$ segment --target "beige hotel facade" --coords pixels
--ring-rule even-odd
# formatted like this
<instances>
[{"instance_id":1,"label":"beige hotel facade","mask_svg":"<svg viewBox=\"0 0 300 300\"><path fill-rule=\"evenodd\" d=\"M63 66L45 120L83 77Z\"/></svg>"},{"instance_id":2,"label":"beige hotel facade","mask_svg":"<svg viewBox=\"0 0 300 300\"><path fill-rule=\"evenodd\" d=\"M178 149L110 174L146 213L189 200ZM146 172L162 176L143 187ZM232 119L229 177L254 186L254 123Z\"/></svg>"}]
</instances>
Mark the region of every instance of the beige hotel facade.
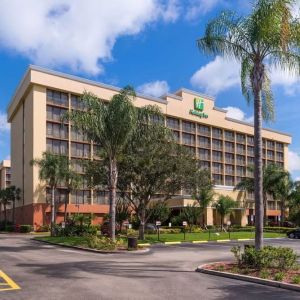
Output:
<instances>
[{"instance_id":1,"label":"beige hotel facade","mask_svg":"<svg viewBox=\"0 0 300 300\"><path fill-rule=\"evenodd\" d=\"M11 162L12 184L22 189L22 200L17 203L16 216L17 223L39 226L49 222L50 214L47 189L39 180L38 168L30 166L30 161L34 158L40 158L43 152L50 151L67 155L72 160L73 166L79 173L83 173L80 161L84 159L92 159L96 157L97 146L73 129L71 124L66 123L61 127L61 117L67 110L80 108L79 98L83 91L89 91L103 99L108 100L121 89L115 87L73 76L34 66L30 66L17 88L8 108L8 120L11 124ZM168 94L158 98L138 94L134 103L138 107L150 104L159 106L165 115L166 125L173 130L177 141L184 145L199 159L202 166L211 170L211 175L214 181L216 194L230 195L239 202L239 206L230 217L233 223L245 225L253 220L254 210L254 201L253 196L240 191L234 191L233 187L244 177L253 175L247 173L247 165L253 164L254 152L253 125L226 117L226 111L215 106L215 98L185 89L181 89L172 94ZM69 200L68 213L93 213L96 217L94 222L100 223L104 215L109 212L107 191L92 191L84 183L81 189L72 194ZM264 164L275 163L287 168L288 146L291 142L291 136L271 129L263 129L263 146ZM191 197L183 192L169 201L169 205L175 210L192 203ZM272 220L280 216L279 206L276 200L269 198L267 214ZM56 196L58 204L57 222L61 221L63 217L63 202L66 196L66 192L62 187ZM220 221L214 209L210 206L206 212L206 219L208 224L216 224Z\"/></svg>"}]
</instances>

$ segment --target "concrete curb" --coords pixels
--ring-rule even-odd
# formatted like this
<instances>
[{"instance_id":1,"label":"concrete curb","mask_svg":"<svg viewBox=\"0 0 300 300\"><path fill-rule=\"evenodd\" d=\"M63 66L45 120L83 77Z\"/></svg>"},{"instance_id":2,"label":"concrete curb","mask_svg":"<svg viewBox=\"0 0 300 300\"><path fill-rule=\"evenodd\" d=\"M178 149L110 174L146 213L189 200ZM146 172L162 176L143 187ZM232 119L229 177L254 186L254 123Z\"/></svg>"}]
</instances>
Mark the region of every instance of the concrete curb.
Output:
<instances>
[{"instance_id":1,"label":"concrete curb","mask_svg":"<svg viewBox=\"0 0 300 300\"><path fill-rule=\"evenodd\" d=\"M106 251L94 249L87 248L83 247L66 245L62 244L54 243L47 241L40 240L33 238L31 240L47 244L51 245L56 246L67 248L84 251L87 252L91 252L101 254L144 254L150 252L150 249L148 248L140 250L133 250L129 251L123 250L110 251Z\"/></svg>"},{"instance_id":2,"label":"concrete curb","mask_svg":"<svg viewBox=\"0 0 300 300\"><path fill-rule=\"evenodd\" d=\"M196 272L217 276L244 281L273 287L285 289L300 292L300 285L296 285L287 283L284 283L272 280L265 279L244 275L235 274L231 273L205 269L205 267L216 263L212 263L210 264L206 264L199 266L196 270Z\"/></svg>"}]
</instances>

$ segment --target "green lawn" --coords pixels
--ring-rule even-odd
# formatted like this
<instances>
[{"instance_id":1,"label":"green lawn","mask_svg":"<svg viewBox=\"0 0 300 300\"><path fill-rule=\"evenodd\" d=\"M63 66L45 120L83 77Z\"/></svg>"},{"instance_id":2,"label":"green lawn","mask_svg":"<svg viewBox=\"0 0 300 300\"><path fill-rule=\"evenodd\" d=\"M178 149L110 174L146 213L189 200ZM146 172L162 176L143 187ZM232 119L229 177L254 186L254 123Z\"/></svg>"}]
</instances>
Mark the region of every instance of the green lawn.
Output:
<instances>
[{"instance_id":1,"label":"green lawn","mask_svg":"<svg viewBox=\"0 0 300 300\"><path fill-rule=\"evenodd\" d=\"M254 232L231 232L229 238L229 233L222 232L217 234L212 232L209 237L209 232L203 232L201 233L186 233L185 241L205 241L209 240L213 241L218 240L235 239L245 239L254 238ZM78 246L87 247L86 240L82 237L58 237L42 236L38 236L34 239L59 244L71 246ZM177 234L160 234L160 242L157 238L157 234L146 235L146 239L143 241L139 241L139 243L150 243L167 242L171 242L184 241L184 233L179 233ZM283 237L286 235L284 234L268 232L265 232L264 235L265 238L272 238Z\"/></svg>"},{"instance_id":2,"label":"green lawn","mask_svg":"<svg viewBox=\"0 0 300 300\"><path fill-rule=\"evenodd\" d=\"M208 232L202 232L200 233L186 233L185 241L203 241L210 240L215 241L215 240L238 239L247 239L255 237L254 232L230 232L230 237L228 233L223 232L219 233L211 233L210 236ZM167 242L184 241L184 233L179 233L177 234L160 234L160 242ZM139 241L142 243L158 243L158 238L157 234L151 234L144 236L147 238L143 241ZM274 238L287 236L285 234L268 232L265 232L264 235L265 238Z\"/></svg>"}]
</instances>

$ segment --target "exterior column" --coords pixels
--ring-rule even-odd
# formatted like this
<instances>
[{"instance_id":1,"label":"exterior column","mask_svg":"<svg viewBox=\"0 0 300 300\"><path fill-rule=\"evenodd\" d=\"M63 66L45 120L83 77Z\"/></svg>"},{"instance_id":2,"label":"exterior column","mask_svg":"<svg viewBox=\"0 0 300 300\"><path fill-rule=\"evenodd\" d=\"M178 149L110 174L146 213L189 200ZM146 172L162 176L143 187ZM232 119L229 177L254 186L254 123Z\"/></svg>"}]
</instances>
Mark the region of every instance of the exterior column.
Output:
<instances>
[{"instance_id":1,"label":"exterior column","mask_svg":"<svg viewBox=\"0 0 300 300\"><path fill-rule=\"evenodd\" d=\"M242 209L244 210L241 210L241 219L240 223L241 221L241 226L245 226L248 225L248 220L247 216L246 209Z\"/></svg>"},{"instance_id":2,"label":"exterior column","mask_svg":"<svg viewBox=\"0 0 300 300\"><path fill-rule=\"evenodd\" d=\"M205 213L206 225L213 225L213 208L211 207L207 207Z\"/></svg>"}]
</instances>

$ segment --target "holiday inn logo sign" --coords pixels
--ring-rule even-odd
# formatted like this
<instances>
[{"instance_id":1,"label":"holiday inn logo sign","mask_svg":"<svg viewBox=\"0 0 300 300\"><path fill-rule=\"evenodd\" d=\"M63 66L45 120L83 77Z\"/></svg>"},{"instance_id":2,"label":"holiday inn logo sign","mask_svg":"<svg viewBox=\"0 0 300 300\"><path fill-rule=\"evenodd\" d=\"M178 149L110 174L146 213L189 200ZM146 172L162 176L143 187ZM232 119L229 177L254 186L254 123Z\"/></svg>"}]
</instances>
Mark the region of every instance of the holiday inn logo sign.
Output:
<instances>
[{"instance_id":1,"label":"holiday inn logo sign","mask_svg":"<svg viewBox=\"0 0 300 300\"><path fill-rule=\"evenodd\" d=\"M208 118L208 116L207 114L203 112L204 108L204 99L200 98L194 98L194 109L192 109L190 110L190 114L195 115L201 118Z\"/></svg>"}]
</instances>

